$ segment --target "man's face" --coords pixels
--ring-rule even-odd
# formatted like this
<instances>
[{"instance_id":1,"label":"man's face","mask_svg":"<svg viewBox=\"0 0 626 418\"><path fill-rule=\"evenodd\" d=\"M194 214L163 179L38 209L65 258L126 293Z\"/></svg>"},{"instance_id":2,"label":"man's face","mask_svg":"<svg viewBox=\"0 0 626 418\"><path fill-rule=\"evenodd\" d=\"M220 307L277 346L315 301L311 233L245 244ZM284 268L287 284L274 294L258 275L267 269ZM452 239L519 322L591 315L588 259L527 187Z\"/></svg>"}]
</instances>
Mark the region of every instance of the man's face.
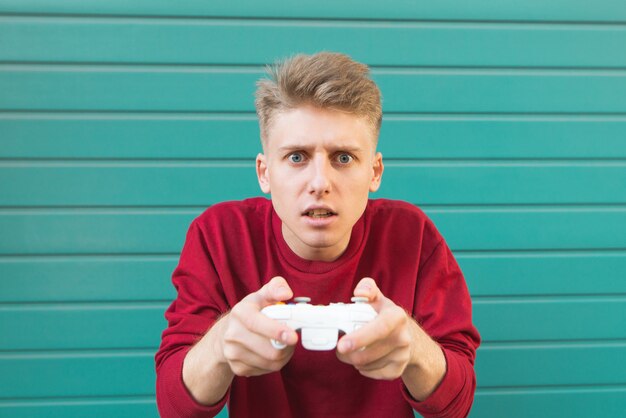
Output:
<instances>
[{"instance_id":1,"label":"man's face","mask_svg":"<svg viewBox=\"0 0 626 418\"><path fill-rule=\"evenodd\" d=\"M256 163L258 179L263 193L271 193L273 206L283 223L282 230L285 241L296 254L305 259L331 261L339 257L347 247L353 226L364 212L370 191L375 192L379 187L383 170L382 155L375 152L375 140L373 130L364 118L344 112L319 108L307 105L277 115L268 131L263 154L258 154Z\"/></svg>"}]
</instances>

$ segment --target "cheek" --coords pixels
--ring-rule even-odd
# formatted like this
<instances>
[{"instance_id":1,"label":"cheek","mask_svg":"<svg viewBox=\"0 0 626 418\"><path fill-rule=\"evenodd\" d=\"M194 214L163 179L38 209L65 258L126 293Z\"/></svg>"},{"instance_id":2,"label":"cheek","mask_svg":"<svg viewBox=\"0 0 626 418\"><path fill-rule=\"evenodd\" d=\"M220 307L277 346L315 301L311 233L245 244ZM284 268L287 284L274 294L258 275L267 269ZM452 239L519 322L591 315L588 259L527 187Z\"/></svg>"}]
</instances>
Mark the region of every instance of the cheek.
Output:
<instances>
[{"instance_id":1,"label":"cheek","mask_svg":"<svg viewBox=\"0 0 626 418\"><path fill-rule=\"evenodd\" d=\"M283 214L287 214L297 206L297 201L298 193L292 181L286 180L281 181L276 181L271 184L272 192L271 197L276 207L280 208L283 212Z\"/></svg>"},{"instance_id":2,"label":"cheek","mask_svg":"<svg viewBox=\"0 0 626 418\"><path fill-rule=\"evenodd\" d=\"M352 188L357 194L366 195L370 190L371 185L372 187L373 173L369 169L368 171L359 173L358 176L355 176L352 181Z\"/></svg>"}]
</instances>

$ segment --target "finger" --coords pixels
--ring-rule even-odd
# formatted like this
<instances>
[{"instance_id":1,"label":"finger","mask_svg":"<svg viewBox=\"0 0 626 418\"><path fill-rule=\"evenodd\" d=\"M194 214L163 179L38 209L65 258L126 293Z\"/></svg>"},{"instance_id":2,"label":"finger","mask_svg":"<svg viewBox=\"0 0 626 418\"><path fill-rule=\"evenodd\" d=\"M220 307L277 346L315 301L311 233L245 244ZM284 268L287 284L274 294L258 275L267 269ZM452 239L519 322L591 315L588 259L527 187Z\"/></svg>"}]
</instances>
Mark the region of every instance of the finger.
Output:
<instances>
[{"instance_id":1,"label":"finger","mask_svg":"<svg viewBox=\"0 0 626 418\"><path fill-rule=\"evenodd\" d=\"M271 340L275 339L282 342L276 338L270 338L264 335L252 333L244 329L240 330L234 329L225 335L224 340L227 346L231 350L238 350L244 349L248 351L257 353L260 356L268 360L277 359L289 352L289 350L294 348L295 344L290 344L284 349L276 349L272 344ZM231 351L230 350L229 354L236 354ZM297 338L297 333L294 333ZM291 341L286 342L291 343Z\"/></svg>"},{"instance_id":2,"label":"finger","mask_svg":"<svg viewBox=\"0 0 626 418\"><path fill-rule=\"evenodd\" d=\"M358 370L360 374L364 376L372 379L381 380L394 380L402 376L402 368L398 364L394 363L390 363L385 366L375 370Z\"/></svg>"},{"instance_id":3,"label":"finger","mask_svg":"<svg viewBox=\"0 0 626 418\"><path fill-rule=\"evenodd\" d=\"M353 364L356 369L363 372L373 372L388 367L390 367L397 364L400 369L408 360L404 354L404 350L400 348L392 348L384 355L380 356L374 355L372 360L357 361ZM369 347L368 349L364 351L369 351Z\"/></svg>"},{"instance_id":4,"label":"finger","mask_svg":"<svg viewBox=\"0 0 626 418\"><path fill-rule=\"evenodd\" d=\"M239 335L238 332L247 337L251 334L261 336L267 340L273 339L288 345L293 345L297 343L298 338L296 332L284 323L268 317L260 311L256 305L248 303L240 302L231 312L233 318L245 329L241 330L235 326L231 330L230 336Z\"/></svg>"},{"instance_id":5,"label":"finger","mask_svg":"<svg viewBox=\"0 0 626 418\"><path fill-rule=\"evenodd\" d=\"M241 359L233 360L229 362L230 367L234 374L245 377L262 375L280 370L288 361L288 359L281 361L264 361L261 358L253 356L245 356Z\"/></svg>"},{"instance_id":6,"label":"finger","mask_svg":"<svg viewBox=\"0 0 626 418\"><path fill-rule=\"evenodd\" d=\"M375 363L390 355L395 351L401 349L395 345L386 343L386 341L379 341L379 342L355 351L351 351L345 354L337 352L339 359L343 362L354 366L358 369L369 364Z\"/></svg>"},{"instance_id":7,"label":"finger","mask_svg":"<svg viewBox=\"0 0 626 418\"><path fill-rule=\"evenodd\" d=\"M258 341L251 344L251 341L246 344L246 346L250 351L254 352L264 359L271 361L281 361L281 359L290 358L295 348L295 346L298 340L298 334L294 332L296 338L293 342L291 341L285 342L286 346L283 348L275 348L270 339L268 339L262 336L257 336L263 341Z\"/></svg>"},{"instance_id":8,"label":"finger","mask_svg":"<svg viewBox=\"0 0 626 418\"><path fill-rule=\"evenodd\" d=\"M400 377L408 361L405 350L401 348L392 349L389 353L378 358L377 355L373 356L375 360L369 361L366 353L362 359L357 356L370 351L370 346L362 352L356 352L345 355L338 354L338 358L343 362L351 365L362 375L368 378L390 380Z\"/></svg>"},{"instance_id":9,"label":"finger","mask_svg":"<svg viewBox=\"0 0 626 418\"><path fill-rule=\"evenodd\" d=\"M232 372L239 376L256 376L278 371L284 367L292 357L294 352L294 348L290 347L284 350L278 350L272 349L274 354L268 358L254 351L248 350L243 347L239 347L239 349L229 361Z\"/></svg>"},{"instance_id":10,"label":"finger","mask_svg":"<svg viewBox=\"0 0 626 418\"><path fill-rule=\"evenodd\" d=\"M370 322L364 325L360 328L342 337L338 343L338 351L343 354L362 349L379 341L387 339L395 331L401 328L407 319L406 314L402 309L396 307L396 309L387 309L382 311Z\"/></svg>"},{"instance_id":11,"label":"finger","mask_svg":"<svg viewBox=\"0 0 626 418\"><path fill-rule=\"evenodd\" d=\"M237 376L246 377L259 376L270 373L271 371L263 369L254 367L244 362L237 361L233 361L229 364L232 372Z\"/></svg>"},{"instance_id":12,"label":"finger","mask_svg":"<svg viewBox=\"0 0 626 418\"><path fill-rule=\"evenodd\" d=\"M283 350L276 350L270 345L268 341L264 341L259 344L262 350L257 350L258 346L250 350L243 347L241 351L237 354L236 360L251 367L254 367L267 373L279 370L288 362L293 355L294 347L289 347Z\"/></svg>"},{"instance_id":13,"label":"finger","mask_svg":"<svg viewBox=\"0 0 626 418\"><path fill-rule=\"evenodd\" d=\"M357 285L354 290L354 296L361 297L367 297L371 303L380 291L377 286L375 282L372 278L366 277L361 279Z\"/></svg>"},{"instance_id":14,"label":"finger","mask_svg":"<svg viewBox=\"0 0 626 418\"><path fill-rule=\"evenodd\" d=\"M392 380L401 376L405 369L408 362L408 357L405 350L398 348L387 355L368 363L353 366L358 370L360 374L366 377L376 379Z\"/></svg>"},{"instance_id":15,"label":"finger","mask_svg":"<svg viewBox=\"0 0 626 418\"><path fill-rule=\"evenodd\" d=\"M288 345L296 344L297 340L297 336L294 331L281 322L269 318L260 312L262 308L293 297L293 293L291 289L284 278L277 276L272 279L256 292L250 294L243 299L233 310L240 322L244 324L245 328L250 331L268 338L274 339Z\"/></svg>"},{"instance_id":16,"label":"finger","mask_svg":"<svg viewBox=\"0 0 626 418\"><path fill-rule=\"evenodd\" d=\"M256 292L247 296L261 308L286 300L293 298L293 293L286 280L283 277L277 276L273 278L260 289Z\"/></svg>"},{"instance_id":17,"label":"finger","mask_svg":"<svg viewBox=\"0 0 626 418\"><path fill-rule=\"evenodd\" d=\"M242 362L261 369L268 370L276 370L289 361L295 351L295 347L288 347L283 350L274 349L267 340L259 342L258 346L250 348L251 347L239 346L233 345L233 349L231 359Z\"/></svg>"},{"instance_id":18,"label":"finger","mask_svg":"<svg viewBox=\"0 0 626 418\"><path fill-rule=\"evenodd\" d=\"M354 296L368 298L369 304L373 307L376 312L380 312L384 308L391 305L395 305L390 299L386 298L373 279L366 276L365 278L361 279L354 290Z\"/></svg>"},{"instance_id":19,"label":"finger","mask_svg":"<svg viewBox=\"0 0 626 418\"><path fill-rule=\"evenodd\" d=\"M295 347L291 346L283 350L274 349L271 345L269 339L255 335L243 340L232 338L228 340L224 348L224 355L231 365L234 361L240 363L241 368L244 365L261 370L270 371L274 371L280 369L283 365L287 363L293 354Z\"/></svg>"}]
</instances>

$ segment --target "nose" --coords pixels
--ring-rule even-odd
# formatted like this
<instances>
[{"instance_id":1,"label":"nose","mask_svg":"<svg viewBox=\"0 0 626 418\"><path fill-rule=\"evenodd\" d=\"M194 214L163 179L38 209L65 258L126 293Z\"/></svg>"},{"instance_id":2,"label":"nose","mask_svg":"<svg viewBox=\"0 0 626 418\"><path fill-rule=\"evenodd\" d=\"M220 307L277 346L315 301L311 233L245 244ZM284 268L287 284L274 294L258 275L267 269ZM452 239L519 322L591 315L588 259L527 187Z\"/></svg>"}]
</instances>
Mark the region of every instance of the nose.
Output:
<instances>
[{"instance_id":1,"label":"nose","mask_svg":"<svg viewBox=\"0 0 626 418\"><path fill-rule=\"evenodd\" d=\"M332 168L327 158L319 156L313 159L311 166L310 164L311 171L309 183L309 192L312 194L319 195L328 194L331 189L331 174Z\"/></svg>"}]
</instances>

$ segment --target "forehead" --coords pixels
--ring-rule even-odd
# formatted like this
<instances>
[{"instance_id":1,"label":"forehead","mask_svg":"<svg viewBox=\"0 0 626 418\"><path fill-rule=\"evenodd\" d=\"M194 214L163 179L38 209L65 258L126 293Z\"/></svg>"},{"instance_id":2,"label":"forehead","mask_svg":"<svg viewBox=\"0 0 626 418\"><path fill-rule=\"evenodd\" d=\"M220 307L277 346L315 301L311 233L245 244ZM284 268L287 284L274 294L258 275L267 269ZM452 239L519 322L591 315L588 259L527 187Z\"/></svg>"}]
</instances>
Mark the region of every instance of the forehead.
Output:
<instances>
[{"instance_id":1,"label":"forehead","mask_svg":"<svg viewBox=\"0 0 626 418\"><path fill-rule=\"evenodd\" d=\"M334 148L340 147L349 148L359 148L367 151L375 149L376 135L367 118L344 111L332 109L325 109L307 105L281 112L276 114L268 130L264 148L268 150L298 146L316 147L320 146Z\"/></svg>"}]
</instances>

